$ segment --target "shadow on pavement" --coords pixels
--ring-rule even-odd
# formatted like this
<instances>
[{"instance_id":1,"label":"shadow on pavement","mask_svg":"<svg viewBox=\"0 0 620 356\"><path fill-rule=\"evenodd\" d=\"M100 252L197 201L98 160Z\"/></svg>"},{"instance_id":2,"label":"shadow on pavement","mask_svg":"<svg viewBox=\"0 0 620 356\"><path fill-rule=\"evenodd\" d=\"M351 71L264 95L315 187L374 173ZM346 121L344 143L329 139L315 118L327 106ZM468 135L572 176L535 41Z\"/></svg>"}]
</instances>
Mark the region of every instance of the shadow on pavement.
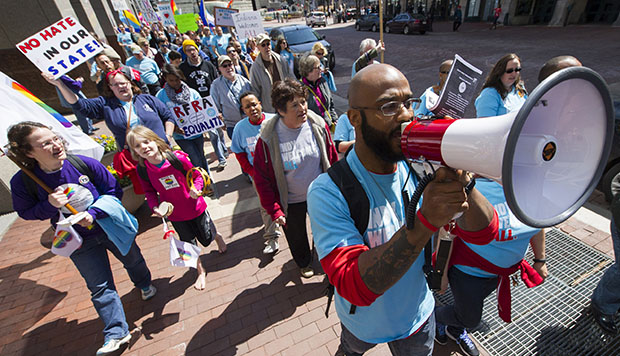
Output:
<instances>
[{"instance_id":1,"label":"shadow on pavement","mask_svg":"<svg viewBox=\"0 0 620 356\"><path fill-rule=\"evenodd\" d=\"M186 349L186 355L208 355L231 356L240 354L237 346L257 335L272 325L293 315L297 307L307 302L324 296L325 283L303 283L294 262L290 260L282 266L282 272L268 284L262 284L254 288L249 288L238 294L235 298L220 315L210 320L198 330L189 342ZM286 286L292 281L294 286Z\"/></svg>"}]
</instances>

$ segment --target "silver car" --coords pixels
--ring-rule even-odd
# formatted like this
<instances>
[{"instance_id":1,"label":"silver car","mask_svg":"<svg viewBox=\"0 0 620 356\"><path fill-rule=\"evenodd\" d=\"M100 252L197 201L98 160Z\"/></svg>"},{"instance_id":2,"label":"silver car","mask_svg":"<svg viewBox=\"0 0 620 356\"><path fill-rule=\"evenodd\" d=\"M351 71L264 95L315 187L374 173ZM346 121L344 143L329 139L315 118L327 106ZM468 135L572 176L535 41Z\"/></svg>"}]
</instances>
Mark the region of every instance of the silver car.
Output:
<instances>
[{"instance_id":1,"label":"silver car","mask_svg":"<svg viewBox=\"0 0 620 356\"><path fill-rule=\"evenodd\" d=\"M312 27L316 25L321 26L321 25L325 27L327 26L327 22L325 14L323 12L315 11L316 12L311 12L306 18L306 25Z\"/></svg>"}]
</instances>

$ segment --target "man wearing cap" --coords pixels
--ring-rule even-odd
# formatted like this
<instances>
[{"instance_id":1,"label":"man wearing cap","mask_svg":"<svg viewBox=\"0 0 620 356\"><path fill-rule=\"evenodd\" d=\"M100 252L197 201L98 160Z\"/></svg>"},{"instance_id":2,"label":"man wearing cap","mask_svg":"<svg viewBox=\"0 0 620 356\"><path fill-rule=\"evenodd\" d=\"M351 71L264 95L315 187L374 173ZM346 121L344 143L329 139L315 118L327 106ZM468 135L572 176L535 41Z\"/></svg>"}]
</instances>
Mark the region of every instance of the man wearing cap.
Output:
<instances>
[{"instance_id":1,"label":"man wearing cap","mask_svg":"<svg viewBox=\"0 0 620 356\"><path fill-rule=\"evenodd\" d=\"M183 63L179 66L186 78L186 82L190 88L194 89L200 93L201 97L208 97L211 93L211 85L218 75L215 66L207 60L203 60L199 52L199 48L194 41L189 39L183 41L182 48L187 57ZM226 159L228 156L228 151L225 145L223 132L220 128L214 131L209 131L209 137L219 162L218 168L223 169L226 165Z\"/></svg>"},{"instance_id":2,"label":"man wearing cap","mask_svg":"<svg viewBox=\"0 0 620 356\"><path fill-rule=\"evenodd\" d=\"M263 110L270 113L275 113L271 100L271 90L274 83L286 79L287 77L295 79L294 74L290 72L288 65L278 54L271 51L271 40L267 34L263 33L256 36L256 40L260 53L250 70L250 80L253 89L256 93L262 104Z\"/></svg>"},{"instance_id":3,"label":"man wearing cap","mask_svg":"<svg viewBox=\"0 0 620 356\"><path fill-rule=\"evenodd\" d=\"M126 65L131 67L139 71L143 80L147 85L150 94L155 95L161 88L159 81L160 70L156 62L152 59L145 57L144 53L140 47L136 45L130 45L132 56L127 60Z\"/></svg>"},{"instance_id":4,"label":"man wearing cap","mask_svg":"<svg viewBox=\"0 0 620 356\"><path fill-rule=\"evenodd\" d=\"M211 95L219 112L223 115L223 121L226 127L228 137L232 139L233 130L237 122L241 121L242 113L239 98L242 93L251 90L251 85L248 79L236 73L232 59L227 55L223 55L218 58L218 66L221 76L212 82Z\"/></svg>"}]
</instances>

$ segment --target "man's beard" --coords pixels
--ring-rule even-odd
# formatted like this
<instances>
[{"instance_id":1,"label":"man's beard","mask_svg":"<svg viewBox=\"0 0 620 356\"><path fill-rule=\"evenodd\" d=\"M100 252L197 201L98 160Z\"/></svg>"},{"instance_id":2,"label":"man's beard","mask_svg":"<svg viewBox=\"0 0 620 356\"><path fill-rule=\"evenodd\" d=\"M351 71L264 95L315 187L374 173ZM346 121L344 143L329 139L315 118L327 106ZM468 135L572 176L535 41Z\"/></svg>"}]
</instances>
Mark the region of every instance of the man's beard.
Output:
<instances>
[{"instance_id":1,"label":"man's beard","mask_svg":"<svg viewBox=\"0 0 620 356\"><path fill-rule=\"evenodd\" d=\"M382 160L388 163L395 163L406 158L401 151L395 152L391 151L391 145L390 138L394 131L386 134L375 129L368 125L367 118L364 112L360 111L362 119L362 137L367 146Z\"/></svg>"}]
</instances>

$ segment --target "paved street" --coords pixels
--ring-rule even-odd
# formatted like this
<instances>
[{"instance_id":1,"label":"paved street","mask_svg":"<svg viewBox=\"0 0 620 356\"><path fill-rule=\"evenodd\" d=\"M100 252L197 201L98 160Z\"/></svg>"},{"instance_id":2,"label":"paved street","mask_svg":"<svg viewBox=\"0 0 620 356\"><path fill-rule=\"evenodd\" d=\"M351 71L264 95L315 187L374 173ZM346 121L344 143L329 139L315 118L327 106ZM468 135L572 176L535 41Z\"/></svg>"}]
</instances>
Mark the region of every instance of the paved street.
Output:
<instances>
[{"instance_id":1,"label":"paved street","mask_svg":"<svg viewBox=\"0 0 620 356\"><path fill-rule=\"evenodd\" d=\"M161 220L152 218L144 205L136 214L140 222L140 233L137 238L159 292L151 301L143 302L119 262L112 258L112 269L133 335L130 346L122 351L122 355L267 355L272 356L333 355L339 343L340 327L333 305L327 319L324 314L326 307L322 272L307 281L300 277L285 240L280 240L281 251L273 257L261 254L263 245L257 199L251 185L241 176L238 163L231 154L225 170L214 173L219 198L208 200L208 208L218 229L228 244L227 254L219 255L214 244L203 250L203 260L207 273L207 289L199 292L192 288L196 272L170 266L167 242L162 240ZM34 222L17 219L0 239L0 355L93 355L103 342L101 333L102 325L93 307L85 284L70 260L49 253L51 234L48 222ZM435 81L439 62L458 53L483 70L488 70L502 54L513 51L522 57L526 84L529 89L534 87L539 67L549 58L561 54L572 54L597 71L610 83L620 82L620 70L617 65L619 29L599 26L572 26L565 28L528 27L500 28L496 31L489 31L486 24L464 24L459 33L452 33L449 23L435 23L435 32L424 35L386 35L386 62L400 67L412 83L414 92L421 92ZM596 212L572 218L558 226L560 230L612 257L613 253L605 212L607 206L599 192L595 192L588 203ZM340 97L346 97L351 65L357 54L360 40L366 37L378 38L378 33L356 32L350 22L319 30L336 49L337 65L334 72ZM456 346L451 342L445 347L436 346L435 355L459 355ZM387 347L383 344L369 352L369 356L390 355ZM218 164L210 146L206 144L212 170ZM101 121L101 133L110 133ZM315 259L314 266L320 272L320 265ZM550 273L555 274L554 266L550 264Z\"/></svg>"}]
</instances>

